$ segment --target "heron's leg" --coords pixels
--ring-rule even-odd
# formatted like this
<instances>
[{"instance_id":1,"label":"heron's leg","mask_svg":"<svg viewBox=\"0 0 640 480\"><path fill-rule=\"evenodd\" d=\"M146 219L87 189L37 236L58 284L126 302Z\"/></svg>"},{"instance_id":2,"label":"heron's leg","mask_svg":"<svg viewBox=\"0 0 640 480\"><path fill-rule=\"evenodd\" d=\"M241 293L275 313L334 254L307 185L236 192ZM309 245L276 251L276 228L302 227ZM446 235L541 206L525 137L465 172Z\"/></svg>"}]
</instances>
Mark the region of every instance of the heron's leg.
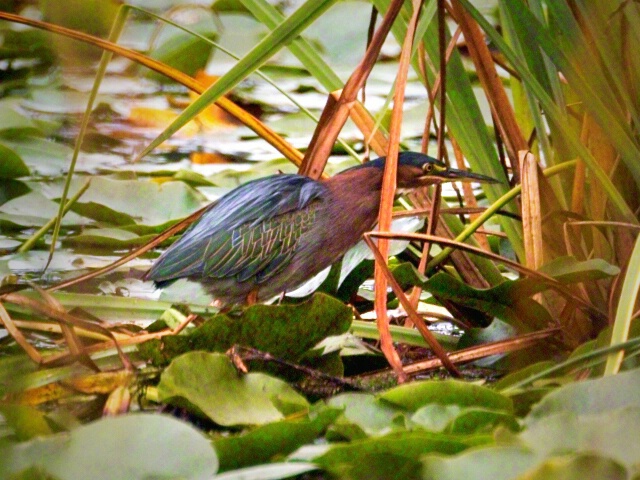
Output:
<instances>
[{"instance_id":1,"label":"heron's leg","mask_svg":"<svg viewBox=\"0 0 640 480\"><path fill-rule=\"evenodd\" d=\"M247 296L246 301L247 306L250 306L255 304L258 303L258 288L255 288L251 290Z\"/></svg>"},{"instance_id":2,"label":"heron's leg","mask_svg":"<svg viewBox=\"0 0 640 480\"><path fill-rule=\"evenodd\" d=\"M286 291L283 291L280 295L278 299L277 305L281 305L283 301L286 294Z\"/></svg>"}]
</instances>

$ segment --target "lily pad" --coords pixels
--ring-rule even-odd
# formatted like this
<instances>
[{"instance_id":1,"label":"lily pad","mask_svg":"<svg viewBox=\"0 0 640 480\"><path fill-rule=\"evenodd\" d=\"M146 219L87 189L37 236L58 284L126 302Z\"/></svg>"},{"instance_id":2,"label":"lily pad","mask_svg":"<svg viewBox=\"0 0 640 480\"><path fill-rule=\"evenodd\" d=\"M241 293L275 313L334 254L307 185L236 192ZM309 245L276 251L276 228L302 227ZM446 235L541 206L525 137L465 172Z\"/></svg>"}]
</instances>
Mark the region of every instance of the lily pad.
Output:
<instances>
[{"instance_id":1,"label":"lily pad","mask_svg":"<svg viewBox=\"0 0 640 480\"><path fill-rule=\"evenodd\" d=\"M297 361L308 351L326 337L345 333L351 325L352 313L350 308L332 297L316 293L311 299L297 305L255 305L248 308L238 315L218 314L190 334L183 336L168 336L159 341L151 341L141 346L142 356L154 358L155 363L162 364L179 354L192 350L200 350L224 352L234 345L249 346L287 360Z\"/></svg>"},{"instance_id":2,"label":"lily pad","mask_svg":"<svg viewBox=\"0 0 640 480\"><path fill-rule=\"evenodd\" d=\"M114 228L104 228L100 229L87 229L78 235L71 236L64 238L63 243L66 245L90 245L103 247L107 247L118 250L142 245L153 239L156 235L150 235L140 236L127 230Z\"/></svg>"},{"instance_id":3,"label":"lily pad","mask_svg":"<svg viewBox=\"0 0 640 480\"><path fill-rule=\"evenodd\" d=\"M260 426L245 434L217 438L212 441L220 459L220 471L236 469L269 461L275 457L289 454L302 445L312 443L341 413L339 409L326 408L318 412L312 419L292 420L284 420Z\"/></svg>"},{"instance_id":4,"label":"lily pad","mask_svg":"<svg viewBox=\"0 0 640 480\"><path fill-rule=\"evenodd\" d=\"M534 470L523 477L527 480L563 480L588 478L614 480L625 480L629 478L629 472L621 465L612 459L588 453L567 455L550 459L540 465Z\"/></svg>"},{"instance_id":5,"label":"lily pad","mask_svg":"<svg viewBox=\"0 0 640 480\"><path fill-rule=\"evenodd\" d=\"M204 197L195 190L182 182L168 182L160 185L150 182L123 180L115 180L98 177L92 181L90 186L73 208L76 212L99 221L107 222L113 225L124 225L134 223L152 226L163 224L187 216L201 206Z\"/></svg>"},{"instance_id":6,"label":"lily pad","mask_svg":"<svg viewBox=\"0 0 640 480\"><path fill-rule=\"evenodd\" d=\"M158 388L158 394L161 401L185 407L194 412L206 416L220 425L228 426L265 424L283 419L284 415L304 411L309 407L307 401L285 382L261 373L240 374L224 354L200 352L190 352L175 359L163 373Z\"/></svg>"},{"instance_id":7,"label":"lily pad","mask_svg":"<svg viewBox=\"0 0 640 480\"><path fill-rule=\"evenodd\" d=\"M423 458L423 478L432 478L440 480L457 480L463 478L467 480L507 480L517 478L536 464L537 456L528 449L520 446L490 446L492 447L472 450L452 457L445 457L441 455L431 454Z\"/></svg>"},{"instance_id":8,"label":"lily pad","mask_svg":"<svg viewBox=\"0 0 640 480\"><path fill-rule=\"evenodd\" d=\"M355 425L363 432L368 435L378 435L390 432L393 428L395 423L395 419L403 415L404 411L380 400L375 395L367 393L344 393L327 400L327 405L337 408L343 408L343 415L337 422L341 424L351 424Z\"/></svg>"},{"instance_id":9,"label":"lily pad","mask_svg":"<svg viewBox=\"0 0 640 480\"><path fill-rule=\"evenodd\" d=\"M490 437L482 435L474 436L452 435L422 431L403 432L394 432L384 436L354 441L348 444L338 445L333 446L325 453L314 459L316 463L330 472L339 475L352 471L357 467L359 472L362 467L366 466L368 475L357 475L356 478L395 478L391 474L387 464L392 463L391 471L400 471L403 467L404 462L415 460L421 455L433 452L437 452L445 454L453 454L461 452L473 446L477 446L492 442ZM374 475L375 470L384 471L387 476Z\"/></svg>"},{"instance_id":10,"label":"lily pad","mask_svg":"<svg viewBox=\"0 0 640 480\"><path fill-rule=\"evenodd\" d=\"M0 162L0 179L12 179L30 175L30 171L27 165L23 161L21 157L15 151L4 144L0 142L0 158L2 158L2 162Z\"/></svg>"},{"instance_id":11,"label":"lily pad","mask_svg":"<svg viewBox=\"0 0 640 480\"><path fill-rule=\"evenodd\" d=\"M104 419L79 427L68 433L39 438L20 444L3 444L0 448L0 454L3 460L0 464L0 478L16 478L20 473L32 468L47 474L43 477L64 480L78 480L88 478L96 480L120 478L134 479L157 478L181 478L194 480L209 479L215 474L218 468L217 456L208 439L193 427L174 418L155 414L136 414Z\"/></svg>"},{"instance_id":12,"label":"lily pad","mask_svg":"<svg viewBox=\"0 0 640 480\"><path fill-rule=\"evenodd\" d=\"M603 413L622 408L640 408L640 368L612 376L570 384L549 394L537 405L533 408L526 420L527 425L531 425L544 418L559 413L571 412L580 415Z\"/></svg>"},{"instance_id":13,"label":"lily pad","mask_svg":"<svg viewBox=\"0 0 640 480\"><path fill-rule=\"evenodd\" d=\"M15 226L22 227L42 226L43 225L58 214L59 206L56 202L49 200L40 193L35 191L31 191L26 194L8 201L0 206L0 224L5 223ZM69 212L63 217L62 226L81 225L86 225L92 221L73 212Z\"/></svg>"},{"instance_id":14,"label":"lily pad","mask_svg":"<svg viewBox=\"0 0 640 480\"><path fill-rule=\"evenodd\" d=\"M20 156L25 164L31 171L33 175L50 176L55 176L64 175L68 170L73 152L71 148L65 145L43 138L32 136L26 136L24 137L12 138L4 141L5 145L13 150L16 154ZM82 158L76 168L76 171L83 171L83 163Z\"/></svg>"},{"instance_id":15,"label":"lily pad","mask_svg":"<svg viewBox=\"0 0 640 480\"><path fill-rule=\"evenodd\" d=\"M36 122L30 118L23 114L18 112L17 110L22 102L22 99L8 97L0 101L0 132L7 137L13 137L20 134L37 134L41 132Z\"/></svg>"},{"instance_id":16,"label":"lily pad","mask_svg":"<svg viewBox=\"0 0 640 480\"><path fill-rule=\"evenodd\" d=\"M443 381L424 381L408 383L383 392L378 398L411 411L415 411L422 406L430 404L455 405L466 407L472 406L498 410L509 412L513 411L513 405L509 398L486 387L455 380L447 380Z\"/></svg>"}]
</instances>

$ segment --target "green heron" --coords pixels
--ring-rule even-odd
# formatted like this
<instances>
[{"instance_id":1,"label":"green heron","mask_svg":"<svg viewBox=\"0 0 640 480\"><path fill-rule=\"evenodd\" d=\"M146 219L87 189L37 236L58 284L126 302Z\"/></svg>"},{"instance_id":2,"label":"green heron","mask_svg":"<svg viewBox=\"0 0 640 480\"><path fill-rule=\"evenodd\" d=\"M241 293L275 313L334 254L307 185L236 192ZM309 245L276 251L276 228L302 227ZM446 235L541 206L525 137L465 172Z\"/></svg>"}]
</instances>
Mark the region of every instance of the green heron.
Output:
<instances>
[{"instance_id":1,"label":"green heron","mask_svg":"<svg viewBox=\"0 0 640 480\"><path fill-rule=\"evenodd\" d=\"M200 283L216 300L216 305L225 306L268 300L297 287L338 260L361 239L362 235L375 227L378 216L385 157L343 171L327 180L319 181L295 174L279 174L251 181L233 190L208 207L201 217L167 250L160 256L145 276L160 288L180 278L187 278ZM461 181L496 182L490 177L447 167L444 163L426 155L414 152L401 152L398 158L397 185L398 192L440 182Z\"/></svg>"}]
</instances>

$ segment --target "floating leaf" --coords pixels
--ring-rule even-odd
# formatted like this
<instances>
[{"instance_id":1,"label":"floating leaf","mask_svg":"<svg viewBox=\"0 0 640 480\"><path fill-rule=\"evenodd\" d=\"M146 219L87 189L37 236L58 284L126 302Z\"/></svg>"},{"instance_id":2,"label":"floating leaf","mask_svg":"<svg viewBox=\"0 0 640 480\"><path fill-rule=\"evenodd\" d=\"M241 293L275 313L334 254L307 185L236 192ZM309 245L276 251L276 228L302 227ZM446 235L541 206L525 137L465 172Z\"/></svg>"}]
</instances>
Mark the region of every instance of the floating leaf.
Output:
<instances>
[{"instance_id":1,"label":"floating leaf","mask_svg":"<svg viewBox=\"0 0 640 480\"><path fill-rule=\"evenodd\" d=\"M28 469L38 469L47 474L46 478L54 477L61 480L77 480L89 478L96 480L159 478L210 479L218 469L217 457L208 439L193 427L174 418L155 414L134 414L124 416L107 418L79 427L67 434L59 434L19 444L3 444L0 448L0 478L11 478Z\"/></svg>"},{"instance_id":2,"label":"floating leaf","mask_svg":"<svg viewBox=\"0 0 640 480\"><path fill-rule=\"evenodd\" d=\"M625 480L629 478L629 473L623 466L611 459L589 453L570 455L550 459L540 465L534 470L518 478L525 480L565 480L591 478L596 479L619 480Z\"/></svg>"},{"instance_id":3,"label":"floating leaf","mask_svg":"<svg viewBox=\"0 0 640 480\"><path fill-rule=\"evenodd\" d=\"M476 449L451 457L446 457L431 454L423 458L423 478L427 479L450 480L458 480L463 478L467 480L509 480L517 478L536 464L536 455L526 448L518 446L493 446L486 448Z\"/></svg>"},{"instance_id":4,"label":"floating leaf","mask_svg":"<svg viewBox=\"0 0 640 480\"><path fill-rule=\"evenodd\" d=\"M215 480L279 480L291 477L296 477L305 473L319 469L316 465L309 463L295 462L289 463L276 463L268 464L231 471L215 476Z\"/></svg>"},{"instance_id":5,"label":"floating leaf","mask_svg":"<svg viewBox=\"0 0 640 480\"><path fill-rule=\"evenodd\" d=\"M337 423L342 425L349 424L356 425L360 430L368 435L387 433L393 428L395 419L404 413L401 409L395 408L387 403L379 400L375 395L367 393L344 393L327 400L327 405L337 408L343 409L343 415Z\"/></svg>"},{"instance_id":6,"label":"floating leaf","mask_svg":"<svg viewBox=\"0 0 640 480\"><path fill-rule=\"evenodd\" d=\"M32 119L21 113L16 110L22 102L22 99L12 98L6 98L0 101L0 132L8 138L26 134L37 134L41 133L40 129Z\"/></svg>"},{"instance_id":7,"label":"floating leaf","mask_svg":"<svg viewBox=\"0 0 640 480\"><path fill-rule=\"evenodd\" d=\"M119 180L97 177L93 181L78 203L73 206L73 210L86 216L115 225L123 225L134 223L150 226L160 225L187 216L201 206L203 198L197 191L182 182L170 182L159 185L152 182Z\"/></svg>"},{"instance_id":8,"label":"floating leaf","mask_svg":"<svg viewBox=\"0 0 640 480\"><path fill-rule=\"evenodd\" d=\"M240 374L225 355L216 353L190 352L175 359L163 373L158 388L158 394L161 401L185 407L194 412L205 415L220 425L228 426L265 424L283 419L285 414L303 411L309 407L307 401L285 382L261 373Z\"/></svg>"},{"instance_id":9,"label":"floating leaf","mask_svg":"<svg viewBox=\"0 0 640 480\"><path fill-rule=\"evenodd\" d=\"M528 426L546 417L559 413L572 412L578 415L584 415L607 412L616 409L632 407L640 408L640 368L612 376L570 384L549 394L537 405L533 408L526 420Z\"/></svg>"},{"instance_id":10,"label":"floating leaf","mask_svg":"<svg viewBox=\"0 0 640 480\"><path fill-rule=\"evenodd\" d=\"M314 459L314 462L330 472L339 475L354 471L360 472L366 466L368 475L357 475L357 478L394 478L393 470L408 473L403 470L404 461L412 463L421 455L432 452L437 452L445 454L455 454L473 446L477 446L492 442L488 436L474 436L450 435L438 433L422 431L396 432L380 437L375 437L332 446L327 452ZM374 474L376 471L385 472L386 476ZM411 469L416 472L415 464ZM411 478L418 478L415 474ZM396 476L395 478L406 478Z\"/></svg>"},{"instance_id":11,"label":"floating leaf","mask_svg":"<svg viewBox=\"0 0 640 480\"><path fill-rule=\"evenodd\" d=\"M118 250L142 245L153 239L156 235L150 235L140 236L127 230L114 228L104 228L100 229L89 229L83 230L81 234L65 237L62 244L69 245L90 245L102 247L109 247L114 250Z\"/></svg>"},{"instance_id":12,"label":"floating leaf","mask_svg":"<svg viewBox=\"0 0 640 480\"><path fill-rule=\"evenodd\" d=\"M437 432L443 432L448 425L459 415L462 410L461 406L455 405L429 404L420 408L412 415L410 419L412 423L430 431Z\"/></svg>"},{"instance_id":13,"label":"floating leaf","mask_svg":"<svg viewBox=\"0 0 640 480\"><path fill-rule=\"evenodd\" d=\"M215 438L213 443L220 460L220 471L226 471L267 462L278 456L286 455L305 444L311 443L341 414L340 410L331 408L319 411L313 419L293 420L284 420L260 426L249 432L239 435Z\"/></svg>"},{"instance_id":14,"label":"floating leaf","mask_svg":"<svg viewBox=\"0 0 640 480\"><path fill-rule=\"evenodd\" d=\"M6 423L11 429L18 440L23 441L39 436L49 435L53 433L50 426L47 421L46 415L34 407L26 405L16 405L6 404L0 406L0 411Z\"/></svg>"},{"instance_id":15,"label":"floating leaf","mask_svg":"<svg viewBox=\"0 0 640 480\"><path fill-rule=\"evenodd\" d=\"M58 214L59 207L57 203L50 200L37 191L31 191L26 194L8 201L0 206L0 224L5 223L21 227L42 226L52 218ZM69 226L86 225L92 221L73 212L69 212L63 217L62 226Z\"/></svg>"},{"instance_id":16,"label":"floating leaf","mask_svg":"<svg viewBox=\"0 0 640 480\"><path fill-rule=\"evenodd\" d=\"M519 431L519 424L513 414L500 410L494 410L483 408L466 408L450 422L445 430L446 433L464 434L481 433L491 433L498 425L502 425L513 431Z\"/></svg>"},{"instance_id":17,"label":"floating leaf","mask_svg":"<svg viewBox=\"0 0 640 480\"><path fill-rule=\"evenodd\" d=\"M21 157L15 151L4 144L0 142L0 157L2 160L0 163L0 179L12 179L27 176L31 173L27 165L23 161Z\"/></svg>"},{"instance_id":18,"label":"floating leaf","mask_svg":"<svg viewBox=\"0 0 640 480\"><path fill-rule=\"evenodd\" d=\"M270 353L276 357L296 361L327 336L339 335L347 331L352 321L352 313L350 308L334 298L321 294L315 294L311 299L296 305L255 305L248 308L238 315L218 314L189 335L163 337L162 344L153 341L141 346L143 356L155 358L156 363L164 363L179 354L192 350L202 350L224 352L234 345L248 346Z\"/></svg>"},{"instance_id":19,"label":"floating leaf","mask_svg":"<svg viewBox=\"0 0 640 480\"><path fill-rule=\"evenodd\" d=\"M21 157L27 168L31 170L32 174L46 176L55 176L64 175L68 169L73 150L66 145L43 138L32 136L24 136L5 140L3 143ZM84 171L84 163L82 156L76 171Z\"/></svg>"},{"instance_id":20,"label":"floating leaf","mask_svg":"<svg viewBox=\"0 0 640 480\"><path fill-rule=\"evenodd\" d=\"M509 398L486 387L455 380L447 380L443 381L421 381L404 384L381 393L379 398L414 412L422 406L430 404L455 405L464 407L473 406L509 412L513 411L513 405Z\"/></svg>"}]
</instances>

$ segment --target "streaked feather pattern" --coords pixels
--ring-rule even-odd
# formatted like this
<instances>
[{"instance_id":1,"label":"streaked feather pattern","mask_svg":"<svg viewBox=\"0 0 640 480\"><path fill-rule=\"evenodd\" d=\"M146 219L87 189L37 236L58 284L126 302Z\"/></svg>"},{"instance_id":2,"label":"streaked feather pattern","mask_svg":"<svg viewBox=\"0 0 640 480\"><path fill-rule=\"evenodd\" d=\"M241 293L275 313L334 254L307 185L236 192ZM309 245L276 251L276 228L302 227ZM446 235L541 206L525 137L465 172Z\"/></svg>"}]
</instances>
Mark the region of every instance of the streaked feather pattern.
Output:
<instances>
[{"instance_id":1,"label":"streaked feather pattern","mask_svg":"<svg viewBox=\"0 0 640 480\"><path fill-rule=\"evenodd\" d=\"M236 277L238 281L244 281L252 277L258 282L263 282L285 267L293 254L299 237L313 224L318 203L326 192L326 186L309 178L296 175L278 175L252 181L233 190L213 204L209 208L197 222L157 260L147 276L161 285L183 277L220 278Z\"/></svg>"}]
</instances>

